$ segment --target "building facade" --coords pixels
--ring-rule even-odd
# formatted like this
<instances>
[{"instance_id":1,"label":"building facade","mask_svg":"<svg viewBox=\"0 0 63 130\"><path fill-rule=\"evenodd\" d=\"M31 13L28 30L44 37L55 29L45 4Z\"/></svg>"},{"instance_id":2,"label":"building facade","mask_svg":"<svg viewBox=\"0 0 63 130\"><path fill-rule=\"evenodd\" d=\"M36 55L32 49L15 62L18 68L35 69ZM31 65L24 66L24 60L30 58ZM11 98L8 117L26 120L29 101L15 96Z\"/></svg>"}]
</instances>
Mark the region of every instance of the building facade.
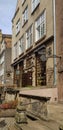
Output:
<instances>
[{"instance_id":1,"label":"building facade","mask_svg":"<svg viewBox=\"0 0 63 130\"><path fill-rule=\"evenodd\" d=\"M11 65L11 54L12 40L12 36L7 34L2 34L2 31L0 31L1 36L0 47L0 83L4 85L7 84L5 85L13 83L12 82L12 78L11 74L12 70Z\"/></svg>"},{"instance_id":2,"label":"building facade","mask_svg":"<svg viewBox=\"0 0 63 130\"><path fill-rule=\"evenodd\" d=\"M62 70L60 73L60 66L59 64L62 56L61 55L59 52L59 43L58 39L61 39L59 35L59 30L61 33L60 22L62 18L62 13L60 17L59 16L62 9L61 0L59 3L58 0L35 0L21 0L23 1L18 0L17 3L16 10L14 16L12 20L12 33L13 31L12 38L12 65L14 69L14 84L17 84L17 87L28 87L32 86L32 90L35 86L38 90L38 92L43 91L43 93L46 95L52 96L53 99L56 100L58 99L58 91L60 88L60 84L59 79L60 75L63 75ZM62 91L63 93L63 88L62 88L60 93L59 91L59 94L60 96ZM61 100L63 99L62 95L61 97L59 96L59 100ZM60 10L57 9L59 8ZM40 88L42 89L39 89Z\"/></svg>"},{"instance_id":3,"label":"building facade","mask_svg":"<svg viewBox=\"0 0 63 130\"><path fill-rule=\"evenodd\" d=\"M58 82L57 80L58 92L59 100L62 101L63 101L63 13L62 15L63 5L62 0L58 1L60 0L56 1L56 17L57 15L56 20L56 49L57 55L61 57L60 59L57 59L57 68L58 72L57 70L58 74L57 72L58 76Z\"/></svg>"}]
</instances>

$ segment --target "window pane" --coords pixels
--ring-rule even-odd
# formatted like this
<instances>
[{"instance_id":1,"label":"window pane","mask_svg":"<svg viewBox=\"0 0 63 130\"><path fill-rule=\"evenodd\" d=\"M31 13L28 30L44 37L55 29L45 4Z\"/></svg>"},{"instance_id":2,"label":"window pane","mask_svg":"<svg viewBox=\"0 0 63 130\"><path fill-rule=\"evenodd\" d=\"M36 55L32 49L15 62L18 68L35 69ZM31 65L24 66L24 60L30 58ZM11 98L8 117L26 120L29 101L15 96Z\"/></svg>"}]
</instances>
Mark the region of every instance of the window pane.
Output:
<instances>
[{"instance_id":1,"label":"window pane","mask_svg":"<svg viewBox=\"0 0 63 130\"><path fill-rule=\"evenodd\" d=\"M27 6L22 15L22 25L26 24L25 23L28 19L28 8Z\"/></svg>"},{"instance_id":2,"label":"window pane","mask_svg":"<svg viewBox=\"0 0 63 130\"><path fill-rule=\"evenodd\" d=\"M28 49L32 44L32 25L28 30L26 34L26 49Z\"/></svg>"},{"instance_id":3,"label":"window pane","mask_svg":"<svg viewBox=\"0 0 63 130\"><path fill-rule=\"evenodd\" d=\"M38 40L46 34L46 15L45 14L46 12L45 11L41 14L43 15L39 15L41 16L37 19L36 24L36 42Z\"/></svg>"},{"instance_id":4,"label":"window pane","mask_svg":"<svg viewBox=\"0 0 63 130\"><path fill-rule=\"evenodd\" d=\"M16 24L16 35L20 30L20 20L18 20L18 22Z\"/></svg>"},{"instance_id":5,"label":"window pane","mask_svg":"<svg viewBox=\"0 0 63 130\"><path fill-rule=\"evenodd\" d=\"M24 35L20 40L19 49L20 47L20 54L24 52Z\"/></svg>"},{"instance_id":6,"label":"window pane","mask_svg":"<svg viewBox=\"0 0 63 130\"><path fill-rule=\"evenodd\" d=\"M32 0L32 12L33 12L40 2L40 0Z\"/></svg>"},{"instance_id":7,"label":"window pane","mask_svg":"<svg viewBox=\"0 0 63 130\"><path fill-rule=\"evenodd\" d=\"M43 22L41 25L41 38L44 34L44 26L45 26Z\"/></svg>"}]
</instances>

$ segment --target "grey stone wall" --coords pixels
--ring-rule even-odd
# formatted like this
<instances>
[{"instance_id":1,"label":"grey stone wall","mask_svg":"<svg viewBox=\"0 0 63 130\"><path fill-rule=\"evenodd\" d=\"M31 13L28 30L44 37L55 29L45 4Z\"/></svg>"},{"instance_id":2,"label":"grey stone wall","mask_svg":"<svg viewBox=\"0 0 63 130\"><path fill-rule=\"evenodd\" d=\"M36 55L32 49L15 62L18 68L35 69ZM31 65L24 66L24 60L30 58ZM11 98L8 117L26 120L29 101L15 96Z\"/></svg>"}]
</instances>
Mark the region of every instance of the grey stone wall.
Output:
<instances>
[{"instance_id":1,"label":"grey stone wall","mask_svg":"<svg viewBox=\"0 0 63 130\"><path fill-rule=\"evenodd\" d=\"M20 101L22 101L24 106L26 107L27 115L30 115L31 113L31 116L36 116L34 117L41 118L47 120L48 116L47 106L47 102L41 100L31 99L26 98L22 98L22 100Z\"/></svg>"}]
</instances>

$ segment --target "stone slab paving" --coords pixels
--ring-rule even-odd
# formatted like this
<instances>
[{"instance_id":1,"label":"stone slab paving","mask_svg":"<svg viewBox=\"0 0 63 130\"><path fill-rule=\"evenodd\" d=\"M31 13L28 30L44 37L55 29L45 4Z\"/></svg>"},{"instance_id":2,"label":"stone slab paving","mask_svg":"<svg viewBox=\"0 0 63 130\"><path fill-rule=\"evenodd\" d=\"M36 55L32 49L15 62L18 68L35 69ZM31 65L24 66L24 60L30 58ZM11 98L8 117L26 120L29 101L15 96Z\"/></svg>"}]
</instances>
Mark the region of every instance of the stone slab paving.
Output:
<instances>
[{"instance_id":1,"label":"stone slab paving","mask_svg":"<svg viewBox=\"0 0 63 130\"><path fill-rule=\"evenodd\" d=\"M63 125L63 104L59 104L57 103L55 104L48 104L48 108L49 118L53 120L61 125Z\"/></svg>"},{"instance_id":2,"label":"stone slab paving","mask_svg":"<svg viewBox=\"0 0 63 130\"><path fill-rule=\"evenodd\" d=\"M9 126L8 124L8 130L22 130L20 129L25 130L58 130L58 124L53 121L49 121L37 120L33 121L29 119L28 120L28 124L21 124L18 128L17 125L14 124Z\"/></svg>"},{"instance_id":3,"label":"stone slab paving","mask_svg":"<svg viewBox=\"0 0 63 130\"><path fill-rule=\"evenodd\" d=\"M34 121L29 118L28 119L28 124L22 124L21 126L22 130L59 130L59 125L62 124L63 126L63 104L48 104L48 111L49 115L48 113L49 119L49 121L39 120L34 120ZM12 118L8 117L5 117L7 118L0 118L0 122L1 120L5 120L5 122L7 125L3 127L0 127L0 130L21 130L19 129L18 129L16 125L15 124L15 119L11 117Z\"/></svg>"},{"instance_id":4,"label":"stone slab paving","mask_svg":"<svg viewBox=\"0 0 63 130\"><path fill-rule=\"evenodd\" d=\"M5 120L5 123L6 125L2 127L0 127L0 130L8 130L9 125L10 126L13 126L15 121L15 119L13 118L0 118L0 122L1 121ZM13 130L13 129L12 128L12 130Z\"/></svg>"},{"instance_id":5,"label":"stone slab paving","mask_svg":"<svg viewBox=\"0 0 63 130\"><path fill-rule=\"evenodd\" d=\"M15 119L13 118L0 118L0 120L5 120L6 126L0 127L0 130L21 130L20 128L22 128L22 130L53 130L58 130L58 124L57 124L53 121L49 121L37 120L33 121L29 119L28 120L28 124L21 124L21 127L17 127L15 124Z\"/></svg>"},{"instance_id":6,"label":"stone slab paving","mask_svg":"<svg viewBox=\"0 0 63 130\"><path fill-rule=\"evenodd\" d=\"M36 121L32 122L34 121L30 121L28 125L29 129L30 130L58 130L57 124L54 125L54 122L51 122L47 121L49 122L45 121L38 120ZM21 127L23 128L23 130L25 130L25 129L28 130L26 128L26 126ZM51 124L52 124L52 125L51 126ZM52 127L53 126L55 127Z\"/></svg>"}]
</instances>

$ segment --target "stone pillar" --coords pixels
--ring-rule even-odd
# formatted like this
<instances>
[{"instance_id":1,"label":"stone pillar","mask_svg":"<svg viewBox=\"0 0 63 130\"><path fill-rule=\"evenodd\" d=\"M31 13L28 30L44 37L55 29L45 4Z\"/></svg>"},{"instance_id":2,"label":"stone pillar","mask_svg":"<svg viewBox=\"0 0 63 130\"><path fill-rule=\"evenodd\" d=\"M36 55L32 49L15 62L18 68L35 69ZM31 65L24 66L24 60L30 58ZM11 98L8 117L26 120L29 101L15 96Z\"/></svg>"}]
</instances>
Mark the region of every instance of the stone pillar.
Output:
<instances>
[{"instance_id":1,"label":"stone pillar","mask_svg":"<svg viewBox=\"0 0 63 130\"><path fill-rule=\"evenodd\" d=\"M17 127L22 127L20 126L24 123L27 123L26 110L26 108L24 104L22 103L21 103L17 106L15 118L16 123L15 123Z\"/></svg>"},{"instance_id":2,"label":"stone pillar","mask_svg":"<svg viewBox=\"0 0 63 130\"><path fill-rule=\"evenodd\" d=\"M35 69L36 71L35 64L36 64L35 61L35 54L33 54L32 59L33 66L32 69L32 73L33 71L32 76L32 86L36 86L36 83L35 72L36 74Z\"/></svg>"}]
</instances>

